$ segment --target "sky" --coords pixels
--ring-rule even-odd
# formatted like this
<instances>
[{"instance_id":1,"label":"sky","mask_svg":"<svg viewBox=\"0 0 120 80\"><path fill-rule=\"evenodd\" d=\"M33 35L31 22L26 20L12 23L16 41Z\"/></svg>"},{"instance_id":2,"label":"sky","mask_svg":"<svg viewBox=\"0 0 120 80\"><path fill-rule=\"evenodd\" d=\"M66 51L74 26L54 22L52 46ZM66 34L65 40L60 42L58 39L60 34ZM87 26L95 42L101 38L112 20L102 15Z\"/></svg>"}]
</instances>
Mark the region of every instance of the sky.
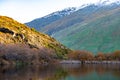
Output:
<instances>
[{"instance_id":1,"label":"sky","mask_svg":"<svg viewBox=\"0 0 120 80\"><path fill-rule=\"evenodd\" d=\"M0 15L5 16L11 17L12 18L22 23L28 22L33 20L33 19L42 17L51 13L57 11L64 9L68 7L78 7L84 4L91 3L95 3L101 0L0 0Z\"/></svg>"}]
</instances>

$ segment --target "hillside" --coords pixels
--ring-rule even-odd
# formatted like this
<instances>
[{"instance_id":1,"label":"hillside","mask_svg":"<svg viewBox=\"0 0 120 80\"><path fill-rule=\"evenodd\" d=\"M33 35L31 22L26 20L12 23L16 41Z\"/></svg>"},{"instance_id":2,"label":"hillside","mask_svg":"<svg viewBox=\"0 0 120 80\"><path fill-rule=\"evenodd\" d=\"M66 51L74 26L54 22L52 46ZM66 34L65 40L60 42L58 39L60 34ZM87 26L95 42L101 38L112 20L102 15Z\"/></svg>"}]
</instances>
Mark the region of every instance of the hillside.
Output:
<instances>
[{"instance_id":1,"label":"hillside","mask_svg":"<svg viewBox=\"0 0 120 80\"><path fill-rule=\"evenodd\" d=\"M89 11L87 13L88 16L84 15L82 16L84 21L77 23L71 26L56 33L52 34L52 36L53 36L58 40L68 47L74 49L86 50L94 52L94 53L99 52L112 52L116 50L120 50L120 31L120 17L119 19L120 13L120 6L112 5L109 6L107 6L98 8L94 6L92 10L94 11L92 13L88 6L88 9L89 9L91 13L88 13ZM81 12L85 13L87 10L84 9L83 10L78 10L79 14L82 14ZM61 37L61 34L65 34L63 35ZM75 14L77 14L76 12ZM77 15L79 16L81 15Z\"/></svg>"},{"instance_id":2,"label":"hillside","mask_svg":"<svg viewBox=\"0 0 120 80\"><path fill-rule=\"evenodd\" d=\"M87 23L92 20L98 19L99 17L103 17L101 16L108 14L106 13L110 13L110 11L117 8L119 6L117 4L109 5L102 6L98 5L97 5L91 4L93 5L90 5L84 8L78 10L70 15L64 17L52 23L47 25L43 28L40 29L42 30L39 30L50 35L52 35L58 32L59 31L60 31L66 28L70 27L74 25L80 24L81 22L81 24L86 23Z\"/></svg>"},{"instance_id":3,"label":"hillside","mask_svg":"<svg viewBox=\"0 0 120 80\"><path fill-rule=\"evenodd\" d=\"M54 50L56 55L60 58L61 58L66 54L67 54L68 49L53 38L49 37L49 36L39 32L32 28L27 27L27 26L16 21L11 18L4 16L0 16L0 45L3 44L7 45L12 44L24 44L28 45L31 49L33 48L38 49L43 47L45 48Z\"/></svg>"},{"instance_id":4,"label":"hillside","mask_svg":"<svg viewBox=\"0 0 120 80\"><path fill-rule=\"evenodd\" d=\"M68 47L72 49L86 50L94 52L94 53L102 51L103 52L112 52L116 50L119 50L120 48L119 43L120 45L120 34L119 30L120 20L119 18L120 14L120 4L116 3L112 3L108 5L93 5L95 4L89 5L87 6L72 13L72 14L65 16L64 17L49 24L44 27L43 27L39 30L50 35Z\"/></svg>"},{"instance_id":5,"label":"hillside","mask_svg":"<svg viewBox=\"0 0 120 80\"><path fill-rule=\"evenodd\" d=\"M41 18L38 18L24 24L26 24L26 25L34 28L38 30L38 31L42 31L40 30L47 25L52 23L68 15L69 15L75 11L76 11L76 8L72 7L68 8L67 8L63 10L51 13L52 14L48 14L48 15Z\"/></svg>"}]
</instances>

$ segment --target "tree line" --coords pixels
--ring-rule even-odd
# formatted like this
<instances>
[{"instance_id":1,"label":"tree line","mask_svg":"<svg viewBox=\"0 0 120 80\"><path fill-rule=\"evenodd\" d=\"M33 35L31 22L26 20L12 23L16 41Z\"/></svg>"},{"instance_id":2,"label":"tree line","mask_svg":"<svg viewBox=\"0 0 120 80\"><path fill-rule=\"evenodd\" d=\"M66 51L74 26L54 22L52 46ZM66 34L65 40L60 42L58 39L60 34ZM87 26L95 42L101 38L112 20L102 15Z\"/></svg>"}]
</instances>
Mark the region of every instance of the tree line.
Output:
<instances>
[{"instance_id":1,"label":"tree line","mask_svg":"<svg viewBox=\"0 0 120 80\"><path fill-rule=\"evenodd\" d=\"M109 53L105 53L99 52L95 55L93 55L93 53L87 51L77 50L76 51L72 51L69 55L68 53L68 57L69 59L78 60L85 61L86 60L90 61L93 60L100 61L107 60L105 61L109 60L107 61L115 60L120 61L120 50L114 51L116 52Z\"/></svg>"},{"instance_id":2,"label":"tree line","mask_svg":"<svg viewBox=\"0 0 120 80\"><path fill-rule=\"evenodd\" d=\"M58 56L57 56L55 51L53 49L49 49L44 47L42 47L38 49L34 48L30 48L30 46L25 44L10 44L4 45L6 44L0 44L0 65L9 64L14 64L18 65L27 64L45 64L57 62L57 60L59 60ZM90 61L93 61L91 60L97 61L101 61L105 60L106 61L110 61L115 60L120 61L120 50L116 51L112 53L105 53L107 54L100 52L96 55L92 55L94 54L88 51L76 50L74 51L72 51L65 56L67 60L68 59L73 60Z\"/></svg>"}]
</instances>

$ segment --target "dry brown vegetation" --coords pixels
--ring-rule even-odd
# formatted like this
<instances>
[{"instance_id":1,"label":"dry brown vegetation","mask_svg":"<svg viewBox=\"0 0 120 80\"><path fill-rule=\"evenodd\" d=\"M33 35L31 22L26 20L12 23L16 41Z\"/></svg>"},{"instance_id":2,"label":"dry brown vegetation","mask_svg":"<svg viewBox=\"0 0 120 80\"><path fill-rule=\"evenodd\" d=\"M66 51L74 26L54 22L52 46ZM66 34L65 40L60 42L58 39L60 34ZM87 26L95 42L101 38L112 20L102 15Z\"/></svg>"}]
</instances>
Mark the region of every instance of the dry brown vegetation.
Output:
<instances>
[{"instance_id":1,"label":"dry brown vegetation","mask_svg":"<svg viewBox=\"0 0 120 80\"><path fill-rule=\"evenodd\" d=\"M69 55L68 53L68 57L69 59L78 60L84 61L87 60L89 61L92 60L100 61L107 60L105 61L110 60L108 61L114 60L118 60L116 61L120 60L120 50L116 51L112 53L105 53L107 54L100 52L98 52L97 55L93 55L92 53L87 51L82 51L78 50L76 51L72 51Z\"/></svg>"},{"instance_id":2,"label":"dry brown vegetation","mask_svg":"<svg viewBox=\"0 0 120 80\"><path fill-rule=\"evenodd\" d=\"M14 64L19 65L28 64L33 65L37 64L41 64L54 63L58 58L58 57L54 50L42 47L38 49L34 48L30 48L30 46L25 44L10 44L4 45L6 44L0 44L0 65L9 64ZM75 60L79 60L83 62L86 61L90 61L94 60L99 61L107 60L105 61L109 60L107 61L115 60L119 61L120 59L120 51L116 51L112 53L106 54L105 54L101 52L100 52L96 55L94 56L91 52L85 51L75 50L77 51L73 51L67 55L68 59Z\"/></svg>"},{"instance_id":3,"label":"dry brown vegetation","mask_svg":"<svg viewBox=\"0 0 120 80\"><path fill-rule=\"evenodd\" d=\"M94 56L93 55L92 53L87 51L83 51L77 50L78 51L74 51L69 54L68 53L68 57L71 59L80 60L92 60Z\"/></svg>"},{"instance_id":4,"label":"dry brown vegetation","mask_svg":"<svg viewBox=\"0 0 120 80\"><path fill-rule=\"evenodd\" d=\"M38 49L32 48L31 49L28 45L24 44L7 44L9 45L0 44L0 62L1 66L3 64L15 64L19 65L24 64L45 64L49 62L51 62L55 59L57 58L57 57L54 51L50 49L44 48L42 47Z\"/></svg>"},{"instance_id":5,"label":"dry brown vegetation","mask_svg":"<svg viewBox=\"0 0 120 80\"><path fill-rule=\"evenodd\" d=\"M31 28L14 20L14 19L4 16L0 16L0 43L8 44L19 44L17 43L22 44L27 44L22 47L25 47L23 48L28 50L25 50L21 49L24 51L26 51L26 53L30 53L31 51L31 49L29 50L26 45L28 45L32 48L41 48L39 47L43 48L44 46L44 49L48 48L54 50L57 56L62 59L64 56L65 55L71 50L67 48L63 45L57 41L53 38L47 35L37 31L33 28ZM19 46L15 45L16 46L15 50L18 46L17 52L20 49ZM12 45L10 46L13 47ZM10 47L5 47L8 48ZM32 51L34 52L33 49ZM37 54L39 51L38 49L38 51Z\"/></svg>"}]
</instances>

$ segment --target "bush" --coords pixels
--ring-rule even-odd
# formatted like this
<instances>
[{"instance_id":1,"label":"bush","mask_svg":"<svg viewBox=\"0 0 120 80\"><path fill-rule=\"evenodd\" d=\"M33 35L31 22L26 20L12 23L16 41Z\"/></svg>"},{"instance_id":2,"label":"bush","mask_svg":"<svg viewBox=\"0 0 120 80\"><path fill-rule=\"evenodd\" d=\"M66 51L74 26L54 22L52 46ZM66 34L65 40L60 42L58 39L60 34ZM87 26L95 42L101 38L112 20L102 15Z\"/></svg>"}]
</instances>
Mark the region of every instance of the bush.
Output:
<instances>
[{"instance_id":1,"label":"bush","mask_svg":"<svg viewBox=\"0 0 120 80\"><path fill-rule=\"evenodd\" d=\"M112 53L112 58L115 60L120 60L120 51L118 51L120 50L116 51Z\"/></svg>"},{"instance_id":2,"label":"bush","mask_svg":"<svg viewBox=\"0 0 120 80\"><path fill-rule=\"evenodd\" d=\"M40 48L38 51L38 59L39 61L44 63L45 62L53 62L51 61L57 58L57 56L53 50L45 48Z\"/></svg>"},{"instance_id":3,"label":"bush","mask_svg":"<svg viewBox=\"0 0 120 80\"><path fill-rule=\"evenodd\" d=\"M85 60L93 60L94 57L92 53L87 51L83 51L77 50L78 51L74 51L69 54L68 53L68 58L71 59L84 61Z\"/></svg>"},{"instance_id":4,"label":"bush","mask_svg":"<svg viewBox=\"0 0 120 80\"><path fill-rule=\"evenodd\" d=\"M28 45L24 44L10 44L6 45L0 44L0 59L2 59L8 61L13 61L17 64L20 64L18 63L19 61L21 65L21 63L34 64L39 64L47 62L53 62L51 61L57 58L57 56L56 56L54 51L43 47L38 49L32 48L31 49Z\"/></svg>"},{"instance_id":5,"label":"bush","mask_svg":"<svg viewBox=\"0 0 120 80\"><path fill-rule=\"evenodd\" d=\"M101 52L99 52L95 57L95 59L101 61L101 60L105 60L106 59L105 54L104 54Z\"/></svg>"}]
</instances>

